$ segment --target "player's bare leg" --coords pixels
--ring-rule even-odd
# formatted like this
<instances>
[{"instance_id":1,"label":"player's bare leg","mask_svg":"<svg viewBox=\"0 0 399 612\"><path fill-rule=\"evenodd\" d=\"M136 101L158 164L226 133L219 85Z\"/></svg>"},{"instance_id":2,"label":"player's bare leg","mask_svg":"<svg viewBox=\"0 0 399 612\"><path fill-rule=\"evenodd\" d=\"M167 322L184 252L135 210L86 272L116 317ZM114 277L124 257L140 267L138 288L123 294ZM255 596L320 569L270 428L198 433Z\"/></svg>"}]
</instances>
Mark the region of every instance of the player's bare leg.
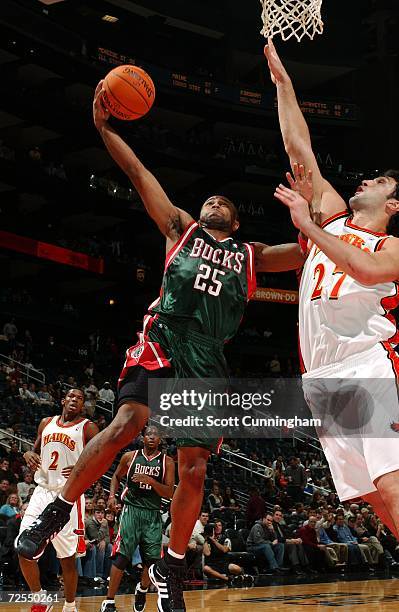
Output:
<instances>
[{"instance_id":1,"label":"player's bare leg","mask_svg":"<svg viewBox=\"0 0 399 612\"><path fill-rule=\"evenodd\" d=\"M20 568L25 580L27 583L31 592L34 593L41 591L40 572L39 566L37 561L30 561L19 555L19 562Z\"/></svg>"},{"instance_id":2,"label":"player's bare leg","mask_svg":"<svg viewBox=\"0 0 399 612\"><path fill-rule=\"evenodd\" d=\"M61 565L64 585L64 589L65 599L67 603L74 603L75 599L78 581L78 575L76 567L76 562L75 555L65 558L60 559L60 563Z\"/></svg>"},{"instance_id":3,"label":"player's bare leg","mask_svg":"<svg viewBox=\"0 0 399 612\"><path fill-rule=\"evenodd\" d=\"M183 447L178 450L179 483L172 500L171 509L172 525L169 546L169 552L176 553L184 556L196 521L199 515L203 499L204 484L206 473L207 462L210 454L209 450L202 448Z\"/></svg>"},{"instance_id":4,"label":"player's bare leg","mask_svg":"<svg viewBox=\"0 0 399 612\"><path fill-rule=\"evenodd\" d=\"M106 599L109 600L114 600L116 594L119 588L124 572L124 570L119 569L112 563L110 574L110 579Z\"/></svg>"},{"instance_id":5,"label":"player's bare leg","mask_svg":"<svg viewBox=\"0 0 399 612\"><path fill-rule=\"evenodd\" d=\"M28 559L37 558L50 540L59 533L69 520L71 511L74 503L96 480L104 474L111 465L119 450L125 447L138 435L145 425L149 415L149 407L135 402L127 402L120 407L118 412L111 424L89 442L83 451L73 469L59 497L49 504L30 527L22 532L18 537L17 549L18 553Z\"/></svg>"},{"instance_id":6,"label":"player's bare leg","mask_svg":"<svg viewBox=\"0 0 399 612\"><path fill-rule=\"evenodd\" d=\"M396 470L383 475L376 480L374 484L379 492L387 510L392 518L395 528L393 531L395 537L398 537L399 529L399 470ZM390 529L392 528L388 525L387 525Z\"/></svg>"},{"instance_id":7,"label":"player's bare leg","mask_svg":"<svg viewBox=\"0 0 399 612\"><path fill-rule=\"evenodd\" d=\"M390 512L383 499L379 491L376 491L363 496L361 498L372 506L374 511L381 520L390 530L399 542L399 531L395 524Z\"/></svg>"},{"instance_id":8,"label":"player's bare leg","mask_svg":"<svg viewBox=\"0 0 399 612\"><path fill-rule=\"evenodd\" d=\"M151 581L158 589L158 599L157 603L159 612L182 612L186 610L183 594L183 581L186 573L185 552L202 504L207 461L210 454L208 449L197 447L185 447L178 449L179 484L173 497L171 508L172 526L168 552L163 559L149 568L149 574Z\"/></svg>"},{"instance_id":9,"label":"player's bare leg","mask_svg":"<svg viewBox=\"0 0 399 612\"><path fill-rule=\"evenodd\" d=\"M128 402L121 406L111 424L90 441L79 458L61 493L63 499L69 502L74 502L97 480L108 470L119 451L126 446L138 435L145 425L149 416L149 410L147 406L133 402Z\"/></svg>"}]
</instances>

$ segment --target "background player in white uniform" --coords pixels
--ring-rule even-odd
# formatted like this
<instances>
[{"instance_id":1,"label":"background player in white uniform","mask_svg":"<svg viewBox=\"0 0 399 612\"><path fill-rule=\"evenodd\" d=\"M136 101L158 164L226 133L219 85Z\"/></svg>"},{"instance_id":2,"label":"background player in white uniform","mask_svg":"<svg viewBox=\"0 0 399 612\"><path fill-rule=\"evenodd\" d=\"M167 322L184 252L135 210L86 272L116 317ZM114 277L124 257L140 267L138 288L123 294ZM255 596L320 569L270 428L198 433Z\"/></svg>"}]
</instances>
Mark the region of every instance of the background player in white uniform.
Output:
<instances>
[{"instance_id":1,"label":"background player in white uniform","mask_svg":"<svg viewBox=\"0 0 399 612\"><path fill-rule=\"evenodd\" d=\"M374 403L374 412L368 425L374 437L367 435L327 437L322 441L341 500L360 497L369 502L386 525L399 537L399 442L392 424L398 420L399 408L395 383L387 388L386 381L396 382L395 366L398 359L391 344L396 333L396 326L386 314L397 305L397 280L399 276L399 239L388 235L388 227L399 210L399 171L390 171L373 180L364 180L349 203L350 211L341 197L321 175L313 152L308 128L299 107L291 81L270 40L265 52L273 80L277 88L279 119L285 146L297 179L289 181L296 191L280 185L275 196L289 207L293 223L309 239L308 248L309 252L301 282L300 299L300 342L306 371L304 387L316 387L316 400L329 393L327 379L373 379L371 398ZM326 229L321 229L311 218L308 202L312 202L318 220ZM299 186L308 203L297 191ZM311 174L306 177L304 167L310 170ZM315 194L312 198L312 175ZM356 397L349 400L356 404Z\"/></svg>"},{"instance_id":2,"label":"background player in white uniform","mask_svg":"<svg viewBox=\"0 0 399 612\"><path fill-rule=\"evenodd\" d=\"M86 443L98 433L98 426L82 417L84 402L84 393L79 389L70 389L62 401L63 408L62 415L44 418L39 425L37 438L32 451L27 451L24 455L28 467L35 472L35 480L37 484L21 523L20 532L30 527L42 511L57 495L62 488ZM75 597L78 579L75 558L76 552L85 553L84 532L84 495L74 505L70 520L52 542L60 561L64 580L65 598L64 610L69 612L75 610ZM41 592L40 573L37 561L30 561L20 556L19 560L21 569L25 579L33 593ZM43 612L51 607L43 605ZM39 610L36 604L34 610Z\"/></svg>"}]
</instances>

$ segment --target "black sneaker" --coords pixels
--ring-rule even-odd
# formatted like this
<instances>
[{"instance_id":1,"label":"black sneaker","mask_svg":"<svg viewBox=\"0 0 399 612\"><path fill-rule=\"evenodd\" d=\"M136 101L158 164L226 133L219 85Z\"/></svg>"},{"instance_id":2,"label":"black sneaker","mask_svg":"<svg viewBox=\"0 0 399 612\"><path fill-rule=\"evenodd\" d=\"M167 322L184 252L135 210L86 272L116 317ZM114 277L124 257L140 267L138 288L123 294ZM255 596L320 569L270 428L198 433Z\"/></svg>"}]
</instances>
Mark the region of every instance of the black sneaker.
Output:
<instances>
[{"instance_id":1,"label":"black sneaker","mask_svg":"<svg viewBox=\"0 0 399 612\"><path fill-rule=\"evenodd\" d=\"M185 563L180 565L168 564L162 559L149 567L149 576L152 583L157 589L158 593L158 601L157 599L158 612L185 612L186 610L183 594L183 583L186 573L186 567Z\"/></svg>"},{"instance_id":2,"label":"black sneaker","mask_svg":"<svg viewBox=\"0 0 399 612\"><path fill-rule=\"evenodd\" d=\"M17 553L28 560L35 560L39 558L48 543L60 532L70 519L70 513L60 508L52 501L37 518L28 529L25 530L17 537L16 546Z\"/></svg>"},{"instance_id":3,"label":"black sneaker","mask_svg":"<svg viewBox=\"0 0 399 612\"><path fill-rule=\"evenodd\" d=\"M140 581L136 586L135 592L134 607L134 612L143 612L145 608L146 604L146 597L147 591L148 589L143 590L141 587Z\"/></svg>"},{"instance_id":4,"label":"black sneaker","mask_svg":"<svg viewBox=\"0 0 399 612\"><path fill-rule=\"evenodd\" d=\"M117 612L117 609L114 602L107 600L102 601L100 611L101 612Z\"/></svg>"}]
</instances>

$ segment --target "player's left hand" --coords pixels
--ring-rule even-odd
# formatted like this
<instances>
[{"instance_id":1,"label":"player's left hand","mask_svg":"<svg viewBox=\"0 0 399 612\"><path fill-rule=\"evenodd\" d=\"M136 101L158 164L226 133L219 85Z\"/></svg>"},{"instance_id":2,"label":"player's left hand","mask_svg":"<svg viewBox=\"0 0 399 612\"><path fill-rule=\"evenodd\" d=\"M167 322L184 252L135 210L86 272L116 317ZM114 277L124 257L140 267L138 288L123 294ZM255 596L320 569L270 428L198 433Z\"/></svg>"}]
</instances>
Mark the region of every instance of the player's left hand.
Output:
<instances>
[{"instance_id":1,"label":"player's left hand","mask_svg":"<svg viewBox=\"0 0 399 612\"><path fill-rule=\"evenodd\" d=\"M306 174L305 168L303 164L298 164L296 161L293 165L293 171L294 177L288 172L286 173L286 177L290 186L292 190L297 192L307 201L310 206L312 202L314 194L313 186L312 171L310 168Z\"/></svg>"},{"instance_id":2,"label":"player's left hand","mask_svg":"<svg viewBox=\"0 0 399 612\"><path fill-rule=\"evenodd\" d=\"M311 222L311 218L308 203L299 193L280 184L276 189L274 196L289 208L292 220L295 227L303 231L306 236L306 227L309 222Z\"/></svg>"},{"instance_id":3,"label":"player's left hand","mask_svg":"<svg viewBox=\"0 0 399 612\"><path fill-rule=\"evenodd\" d=\"M99 129L110 117L110 112L106 108L102 100L103 94L104 93L103 86L103 79L98 84L95 91L93 103L93 118L95 126Z\"/></svg>"},{"instance_id":4,"label":"player's left hand","mask_svg":"<svg viewBox=\"0 0 399 612\"><path fill-rule=\"evenodd\" d=\"M134 474L133 479L132 477L133 482L143 482L141 483L152 485L153 481L153 479L149 476L145 474Z\"/></svg>"}]
</instances>

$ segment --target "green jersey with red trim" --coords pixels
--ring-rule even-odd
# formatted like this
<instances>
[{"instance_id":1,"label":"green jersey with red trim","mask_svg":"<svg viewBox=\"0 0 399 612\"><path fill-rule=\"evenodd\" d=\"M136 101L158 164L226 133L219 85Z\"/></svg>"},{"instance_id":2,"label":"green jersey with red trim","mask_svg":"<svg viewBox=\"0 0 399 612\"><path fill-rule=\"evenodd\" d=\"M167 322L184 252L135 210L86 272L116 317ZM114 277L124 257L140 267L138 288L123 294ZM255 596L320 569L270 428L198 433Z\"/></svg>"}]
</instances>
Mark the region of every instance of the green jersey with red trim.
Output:
<instances>
[{"instance_id":1,"label":"green jersey with red trim","mask_svg":"<svg viewBox=\"0 0 399 612\"><path fill-rule=\"evenodd\" d=\"M150 306L149 312L170 318L188 329L222 341L227 341L233 337L237 331L248 301L256 288L256 278L254 262L254 250L252 245L240 242L231 237L218 241L197 223L193 222L186 229L176 244L167 255L160 297Z\"/></svg>"},{"instance_id":2,"label":"green jersey with red trim","mask_svg":"<svg viewBox=\"0 0 399 612\"><path fill-rule=\"evenodd\" d=\"M142 474L150 477L160 483L164 483L166 464L166 455L161 452L157 453L154 457L149 458L145 455L144 450L134 452L127 475L127 481L126 486L122 494L122 499L125 504L147 509L159 510L161 506L161 496L155 491L151 485L143 482L133 482L133 476Z\"/></svg>"}]
</instances>

